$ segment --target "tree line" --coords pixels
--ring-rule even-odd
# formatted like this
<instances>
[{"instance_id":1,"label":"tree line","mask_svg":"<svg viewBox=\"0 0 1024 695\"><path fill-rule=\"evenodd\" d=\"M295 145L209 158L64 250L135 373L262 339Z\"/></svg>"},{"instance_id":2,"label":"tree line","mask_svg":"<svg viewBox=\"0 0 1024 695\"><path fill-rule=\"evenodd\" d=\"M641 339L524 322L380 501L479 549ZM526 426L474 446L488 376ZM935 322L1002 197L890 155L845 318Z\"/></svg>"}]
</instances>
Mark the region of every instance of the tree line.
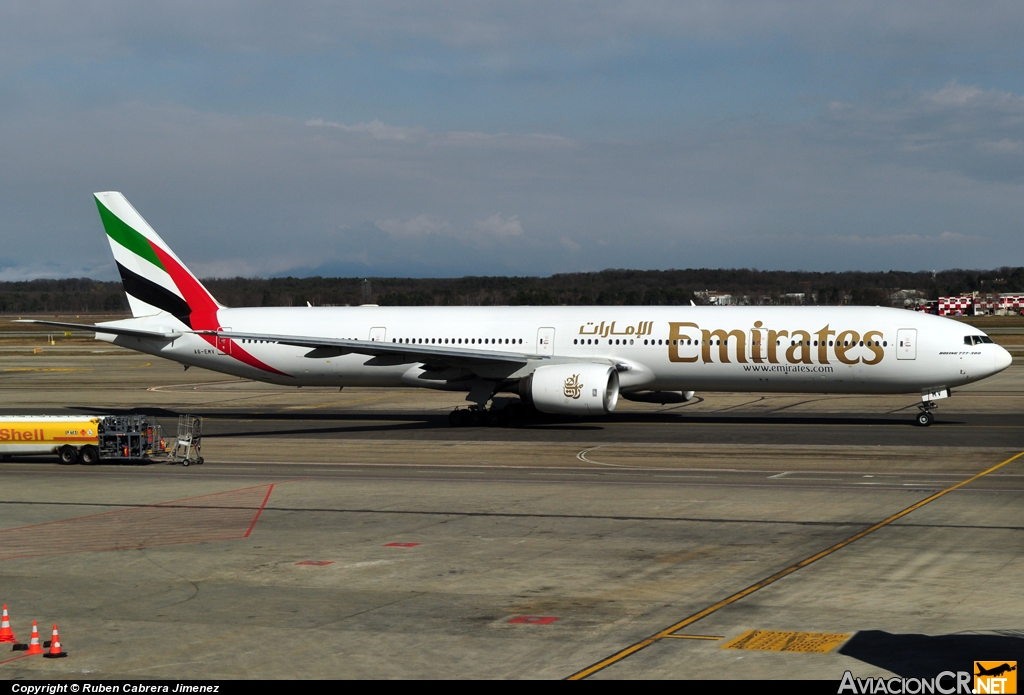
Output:
<instances>
[{"instance_id":1,"label":"tree line","mask_svg":"<svg viewBox=\"0 0 1024 695\"><path fill-rule=\"evenodd\" d=\"M888 305L903 306L909 296L931 299L969 292L1024 293L1024 267L1005 267L992 270L972 270L860 272L763 271L748 269L624 270L558 274L545 277L381 278L288 277L276 278L219 278L202 280L214 296L226 306L337 306L367 304L420 306L435 305L678 305L707 303L706 289L733 295L733 301L753 304ZM0 313L80 313L129 311L121 283L79 278L0 282Z\"/></svg>"}]
</instances>

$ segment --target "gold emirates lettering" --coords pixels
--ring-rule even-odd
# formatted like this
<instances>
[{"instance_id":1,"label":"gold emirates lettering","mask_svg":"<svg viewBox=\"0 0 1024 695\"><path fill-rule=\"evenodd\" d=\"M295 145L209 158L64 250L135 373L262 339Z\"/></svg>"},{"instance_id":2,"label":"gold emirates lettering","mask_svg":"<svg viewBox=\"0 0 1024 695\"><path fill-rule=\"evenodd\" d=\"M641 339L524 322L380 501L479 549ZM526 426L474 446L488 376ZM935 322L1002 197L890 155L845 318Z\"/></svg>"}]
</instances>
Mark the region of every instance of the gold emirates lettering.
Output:
<instances>
[{"instance_id":1,"label":"gold emirates lettering","mask_svg":"<svg viewBox=\"0 0 1024 695\"><path fill-rule=\"evenodd\" d=\"M577 400L580 398L583 386L580 381L579 374L574 374L564 380L563 391L565 397Z\"/></svg>"},{"instance_id":2,"label":"gold emirates lettering","mask_svg":"<svg viewBox=\"0 0 1024 695\"><path fill-rule=\"evenodd\" d=\"M765 329L762 321L756 321L749 335L742 329L703 329L694 322L669 322L668 356L671 362L690 363L701 361L705 363L753 363L830 364L830 357L845 365L858 364L875 365L884 360L883 331L870 330L861 335L855 330L835 331L828 324L813 333L802 329L790 330Z\"/></svg>"}]
</instances>

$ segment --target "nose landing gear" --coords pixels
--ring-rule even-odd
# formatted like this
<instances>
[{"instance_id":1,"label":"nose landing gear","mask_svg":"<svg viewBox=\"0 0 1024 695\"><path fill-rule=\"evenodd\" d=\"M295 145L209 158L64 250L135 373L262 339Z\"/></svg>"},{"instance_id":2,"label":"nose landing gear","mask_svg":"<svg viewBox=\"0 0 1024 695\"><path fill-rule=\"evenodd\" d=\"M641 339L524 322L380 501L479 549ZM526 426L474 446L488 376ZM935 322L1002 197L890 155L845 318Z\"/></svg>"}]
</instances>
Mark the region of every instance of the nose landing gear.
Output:
<instances>
[{"instance_id":1,"label":"nose landing gear","mask_svg":"<svg viewBox=\"0 0 1024 695\"><path fill-rule=\"evenodd\" d=\"M932 424L934 417L931 411L937 408L937 404L929 402L925 403L922 403L918 406L920 410L916 417L916 423L920 426L926 427Z\"/></svg>"},{"instance_id":2,"label":"nose landing gear","mask_svg":"<svg viewBox=\"0 0 1024 695\"><path fill-rule=\"evenodd\" d=\"M932 412L938 407L936 400L947 398L951 395L951 390L944 386L921 390L921 402L918 404L919 412L915 418L916 424L925 427L930 426L934 420L934 416Z\"/></svg>"}]
</instances>

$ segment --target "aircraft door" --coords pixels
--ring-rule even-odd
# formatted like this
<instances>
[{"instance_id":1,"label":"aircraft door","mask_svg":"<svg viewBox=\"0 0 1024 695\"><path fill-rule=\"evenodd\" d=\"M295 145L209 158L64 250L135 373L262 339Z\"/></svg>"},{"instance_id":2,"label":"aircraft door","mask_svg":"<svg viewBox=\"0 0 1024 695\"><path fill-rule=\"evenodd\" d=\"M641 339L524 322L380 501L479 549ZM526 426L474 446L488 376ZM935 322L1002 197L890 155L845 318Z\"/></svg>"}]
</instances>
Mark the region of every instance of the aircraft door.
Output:
<instances>
[{"instance_id":1,"label":"aircraft door","mask_svg":"<svg viewBox=\"0 0 1024 695\"><path fill-rule=\"evenodd\" d=\"M902 360L912 360L916 359L917 329L898 329L897 334L897 359Z\"/></svg>"},{"instance_id":2,"label":"aircraft door","mask_svg":"<svg viewBox=\"0 0 1024 695\"><path fill-rule=\"evenodd\" d=\"M541 355L546 355L551 356L554 352L554 345L555 329L552 327L543 327L538 329L537 346L537 353Z\"/></svg>"},{"instance_id":3,"label":"aircraft door","mask_svg":"<svg viewBox=\"0 0 1024 695\"><path fill-rule=\"evenodd\" d=\"M216 348L225 355L230 355L231 353L232 340L226 337L218 336L216 338ZM222 326L216 330L224 332L232 330L231 328Z\"/></svg>"},{"instance_id":4,"label":"aircraft door","mask_svg":"<svg viewBox=\"0 0 1024 695\"><path fill-rule=\"evenodd\" d=\"M374 327L370 329L369 340L373 342L386 342L386 327Z\"/></svg>"}]
</instances>

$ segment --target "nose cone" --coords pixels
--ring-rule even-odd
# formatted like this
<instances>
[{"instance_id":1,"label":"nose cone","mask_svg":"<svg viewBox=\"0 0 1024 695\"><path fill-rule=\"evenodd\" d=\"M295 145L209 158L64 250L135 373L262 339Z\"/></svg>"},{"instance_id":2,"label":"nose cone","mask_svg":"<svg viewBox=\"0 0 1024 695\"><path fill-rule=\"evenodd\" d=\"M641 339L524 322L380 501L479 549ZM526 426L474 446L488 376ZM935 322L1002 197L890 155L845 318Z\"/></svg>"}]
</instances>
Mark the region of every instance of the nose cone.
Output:
<instances>
[{"instance_id":1,"label":"nose cone","mask_svg":"<svg viewBox=\"0 0 1024 695\"><path fill-rule=\"evenodd\" d=\"M1001 346L994 346L997 348L994 358L994 370L996 373L1002 371L1012 364L1012 355L1005 349Z\"/></svg>"}]
</instances>

